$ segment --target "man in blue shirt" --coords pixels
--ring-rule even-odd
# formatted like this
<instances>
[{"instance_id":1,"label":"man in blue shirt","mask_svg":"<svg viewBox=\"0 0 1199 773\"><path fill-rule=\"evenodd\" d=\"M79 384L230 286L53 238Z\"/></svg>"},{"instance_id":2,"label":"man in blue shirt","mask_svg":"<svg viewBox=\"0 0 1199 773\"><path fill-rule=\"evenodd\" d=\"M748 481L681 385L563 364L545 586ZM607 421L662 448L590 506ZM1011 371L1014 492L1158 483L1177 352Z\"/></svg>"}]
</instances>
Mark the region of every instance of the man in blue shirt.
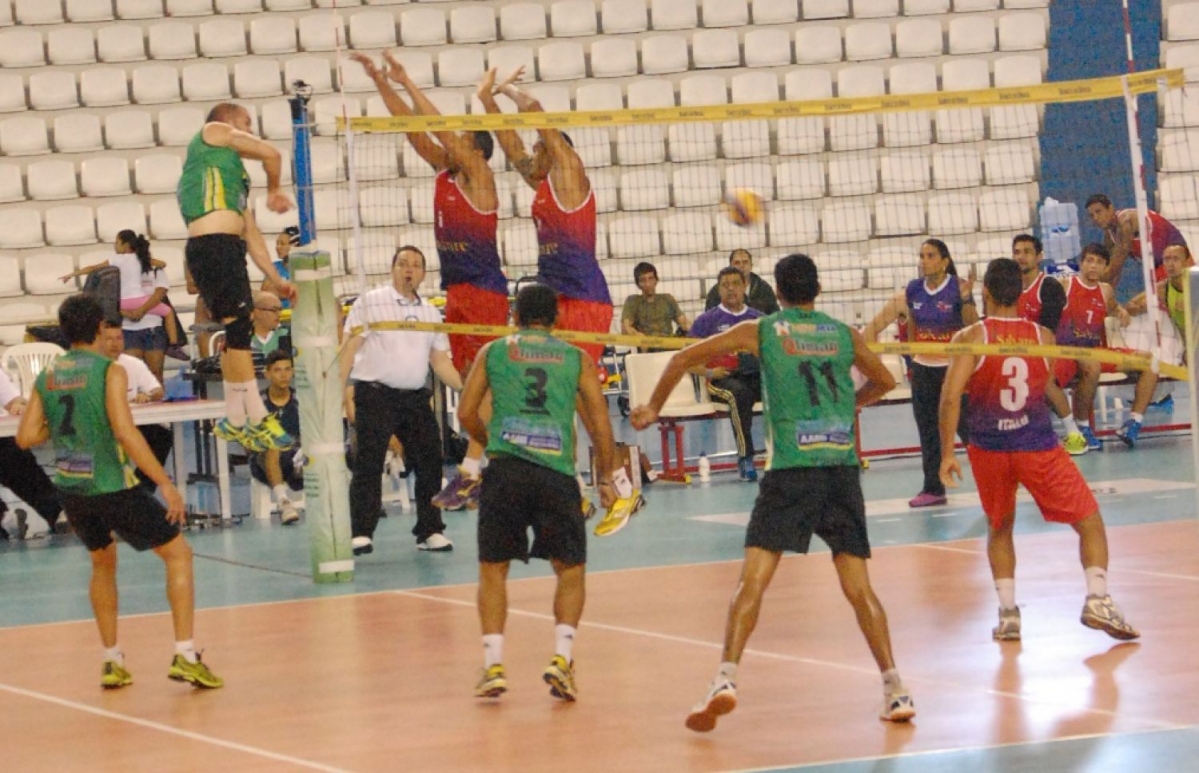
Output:
<instances>
[{"instance_id":1,"label":"man in blue shirt","mask_svg":"<svg viewBox=\"0 0 1199 773\"><path fill-rule=\"evenodd\" d=\"M738 449L740 478L744 481L757 482L757 474L753 462L754 453L752 435L753 405L761 399L760 365L756 357L745 353L713 359L697 372L705 377L708 391L713 399L729 406L729 415ZM733 265L721 270L718 276L719 304L698 316L689 330L690 337L706 338L726 330L741 322L763 316L761 312L745 304L746 284L744 274Z\"/></svg>"}]
</instances>

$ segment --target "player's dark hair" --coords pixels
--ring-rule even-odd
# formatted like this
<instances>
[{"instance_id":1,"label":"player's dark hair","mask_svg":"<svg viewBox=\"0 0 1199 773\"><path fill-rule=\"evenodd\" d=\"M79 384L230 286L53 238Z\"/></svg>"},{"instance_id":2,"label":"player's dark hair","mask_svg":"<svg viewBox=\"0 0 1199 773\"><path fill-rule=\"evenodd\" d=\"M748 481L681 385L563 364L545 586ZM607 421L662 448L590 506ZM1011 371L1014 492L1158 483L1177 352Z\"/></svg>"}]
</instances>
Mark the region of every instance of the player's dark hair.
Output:
<instances>
[{"instance_id":1,"label":"player's dark hair","mask_svg":"<svg viewBox=\"0 0 1199 773\"><path fill-rule=\"evenodd\" d=\"M750 258L752 264L752 253L748 250L744 248L735 248L730 252L728 260L730 266L735 257L739 254L743 253Z\"/></svg>"},{"instance_id":2,"label":"player's dark hair","mask_svg":"<svg viewBox=\"0 0 1199 773\"><path fill-rule=\"evenodd\" d=\"M1103 244L1097 243L1090 243L1082 248L1080 255L1079 262L1088 255L1093 255L1100 258L1106 264L1110 263L1110 254L1108 250Z\"/></svg>"},{"instance_id":3,"label":"player's dark hair","mask_svg":"<svg viewBox=\"0 0 1199 773\"><path fill-rule=\"evenodd\" d=\"M746 279L739 269L732 266L727 266L718 273L717 280L717 284L720 284L724 277L729 276L735 276L744 284Z\"/></svg>"},{"instance_id":4,"label":"player's dark hair","mask_svg":"<svg viewBox=\"0 0 1199 773\"><path fill-rule=\"evenodd\" d=\"M639 284L641 277L647 274L653 274L655 278L659 278L656 268L653 264L645 261L641 261L635 266L633 271L635 283Z\"/></svg>"},{"instance_id":5,"label":"player's dark hair","mask_svg":"<svg viewBox=\"0 0 1199 773\"><path fill-rule=\"evenodd\" d=\"M1043 244L1040 238L1028 233L1022 233L1013 237L1012 242L1013 250L1017 244L1024 242L1032 243L1035 249L1035 253L1039 255L1043 252Z\"/></svg>"},{"instance_id":6,"label":"player's dark hair","mask_svg":"<svg viewBox=\"0 0 1199 773\"><path fill-rule=\"evenodd\" d=\"M793 253L779 260L775 267L775 283L779 297L789 305L799 305L812 303L820 292L817 267L814 261L807 255L800 253Z\"/></svg>"},{"instance_id":7,"label":"player's dark hair","mask_svg":"<svg viewBox=\"0 0 1199 773\"><path fill-rule=\"evenodd\" d=\"M955 276L959 275L955 263L952 257L948 246L944 241L935 238L931 238L926 240L921 244L931 246L938 251L941 258L948 261L946 269L947 275Z\"/></svg>"},{"instance_id":8,"label":"player's dark hair","mask_svg":"<svg viewBox=\"0 0 1199 773\"><path fill-rule=\"evenodd\" d=\"M558 312L557 301L557 296L553 289L543 284L530 284L521 288L516 297L515 306L515 313L519 326L526 327L535 325L539 326L552 327L556 321Z\"/></svg>"},{"instance_id":9,"label":"player's dark hair","mask_svg":"<svg viewBox=\"0 0 1199 773\"><path fill-rule=\"evenodd\" d=\"M132 249L138 260L143 273L150 273L154 270L151 263L150 242L142 235L130 229L124 229L117 234L117 239L124 244Z\"/></svg>"},{"instance_id":10,"label":"player's dark hair","mask_svg":"<svg viewBox=\"0 0 1199 773\"><path fill-rule=\"evenodd\" d=\"M988 264L984 277L984 286L996 304L1006 307L1015 305L1022 291L1022 277L1020 267L1012 258L998 258L993 260Z\"/></svg>"},{"instance_id":11,"label":"player's dark hair","mask_svg":"<svg viewBox=\"0 0 1199 773\"><path fill-rule=\"evenodd\" d=\"M283 361L294 362L293 358L290 352L283 349L276 349L268 354L265 359L264 368L268 369L276 363Z\"/></svg>"},{"instance_id":12,"label":"player's dark hair","mask_svg":"<svg viewBox=\"0 0 1199 773\"><path fill-rule=\"evenodd\" d=\"M401 253L408 251L414 252L420 256L422 263L422 269L427 269L427 261L423 252L417 247L413 245L401 245L395 252L391 264L393 269Z\"/></svg>"},{"instance_id":13,"label":"player's dark hair","mask_svg":"<svg viewBox=\"0 0 1199 773\"><path fill-rule=\"evenodd\" d=\"M1106 208L1110 208L1113 206L1109 197L1102 193L1098 193L1090 196L1086 201L1084 209L1089 209L1090 206L1094 204L1101 204Z\"/></svg>"},{"instance_id":14,"label":"player's dark hair","mask_svg":"<svg viewBox=\"0 0 1199 773\"><path fill-rule=\"evenodd\" d=\"M94 342L104 319L104 311L98 301L92 296L79 293L66 298L59 308L58 317L61 335L71 344L90 344Z\"/></svg>"},{"instance_id":15,"label":"player's dark hair","mask_svg":"<svg viewBox=\"0 0 1199 773\"><path fill-rule=\"evenodd\" d=\"M485 160L490 160L494 151L494 140L489 132L480 130L470 132L471 133L475 147L482 152Z\"/></svg>"}]
</instances>

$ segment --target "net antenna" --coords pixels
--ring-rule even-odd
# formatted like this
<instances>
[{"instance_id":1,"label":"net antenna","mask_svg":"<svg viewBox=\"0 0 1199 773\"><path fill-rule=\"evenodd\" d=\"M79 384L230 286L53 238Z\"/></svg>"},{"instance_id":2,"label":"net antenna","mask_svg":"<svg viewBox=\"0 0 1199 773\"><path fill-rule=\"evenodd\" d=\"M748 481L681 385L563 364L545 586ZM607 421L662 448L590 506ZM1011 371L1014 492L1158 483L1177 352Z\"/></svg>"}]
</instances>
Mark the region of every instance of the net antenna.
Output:
<instances>
[{"instance_id":1,"label":"net antenna","mask_svg":"<svg viewBox=\"0 0 1199 773\"><path fill-rule=\"evenodd\" d=\"M293 95L289 100L293 125L294 175L297 203L300 246L310 245L316 239L316 229L314 212L312 162L311 153L311 123L309 118L308 105L312 95L312 88L302 80L297 80L292 83Z\"/></svg>"}]
</instances>

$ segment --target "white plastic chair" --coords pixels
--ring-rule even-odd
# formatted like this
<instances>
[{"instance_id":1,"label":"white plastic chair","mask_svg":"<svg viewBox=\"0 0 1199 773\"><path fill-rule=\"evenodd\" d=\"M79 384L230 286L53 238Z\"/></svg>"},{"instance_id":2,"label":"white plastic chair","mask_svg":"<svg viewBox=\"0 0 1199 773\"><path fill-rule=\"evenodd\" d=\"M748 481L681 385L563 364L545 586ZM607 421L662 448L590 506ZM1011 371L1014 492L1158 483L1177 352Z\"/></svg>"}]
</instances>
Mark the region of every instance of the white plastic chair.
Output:
<instances>
[{"instance_id":1,"label":"white plastic chair","mask_svg":"<svg viewBox=\"0 0 1199 773\"><path fill-rule=\"evenodd\" d=\"M443 45L447 43L447 19L444 11L433 8L418 8L404 11L400 18L400 29L401 41L404 46Z\"/></svg>"},{"instance_id":2,"label":"white plastic chair","mask_svg":"<svg viewBox=\"0 0 1199 773\"><path fill-rule=\"evenodd\" d=\"M0 357L0 366L15 377L16 384L25 398L30 396L37 377L47 365L65 351L54 343L40 342L16 344L6 349Z\"/></svg>"},{"instance_id":3,"label":"white plastic chair","mask_svg":"<svg viewBox=\"0 0 1199 773\"><path fill-rule=\"evenodd\" d=\"M68 26L50 31L47 37L47 50L50 63L56 65L88 64L96 62L96 48L92 33L89 29Z\"/></svg>"},{"instance_id":4,"label":"white plastic chair","mask_svg":"<svg viewBox=\"0 0 1199 773\"><path fill-rule=\"evenodd\" d=\"M146 43L143 30L139 24L110 24L97 28L95 45L100 61L111 63L141 61L146 60Z\"/></svg>"},{"instance_id":5,"label":"white plastic chair","mask_svg":"<svg viewBox=\"0 0 1199 773\"><path fill-rule=\"evenodd\" d=\"M295 18L265 14L250 21L250 48L256 56L291 53L297 52L297 32Z\"/></svg>"},{"instance_id":6,"label":"white plastic chair","mask_svg":"<svg viewBox=\"0 0 1199 773\"><path fill-rule=\"evenodd\" d=\"M746 0L703 0L702 7L703 27L739 27L749 24L749 12Z\"/></svg>"},{"instance_id":7,"label":"white plastic chair","mask_svg":"<svg viewBox=\"0 0 1199 773\"><path fill-rule=\"evenodd\" d=\"M167 21L150 26L148 32L148 40L150 55L154 60L165 60L192 59L197 56L196 33L191 23L179 21Z\"/></svg>"},{"instance_id":8,"label":"white plastic chair","mask_svg":"<svg viewBox=\"0 0 1199 773\"><path fill-rule=\"evenodd\" d=\"M542 3L523 2L507 4L500 8L500 29L502 40L517 40L546 38L547 33L546 10Z\"/></svg>"},{"instance_id":9,"label":"white plastic chair","mask_svg":"<svg viewBox=\"0 0 1199 773\"><path fill-rule=\"evenodd\" d=\"M595 6L593 0L559 0L550 7L551 29L555 38L596 35L598 31Z\"/></svg>"},{"instance_id":10,"label":"white plastic chair","mask_svg":"<svg viewBox=\"0 0 1199 773\"><path fill-rule=\"evenodd\" d=\"M604 35L643 32L648 29L648 18L646 0L603 0L601 14Z\"/></svg>"},{"instance_id":11,"label":"white plastic chair","mask_svg":"<svg viewBox=\"0 0 1199 773\"><path fill-rule=\"evenodd\" d=\"M125 110L108 114L104 120L104 129L108 147L112 149L132 149L153 147L155 143L151 116L148 112L140 110Z\"/></svg>"}]
</instances>

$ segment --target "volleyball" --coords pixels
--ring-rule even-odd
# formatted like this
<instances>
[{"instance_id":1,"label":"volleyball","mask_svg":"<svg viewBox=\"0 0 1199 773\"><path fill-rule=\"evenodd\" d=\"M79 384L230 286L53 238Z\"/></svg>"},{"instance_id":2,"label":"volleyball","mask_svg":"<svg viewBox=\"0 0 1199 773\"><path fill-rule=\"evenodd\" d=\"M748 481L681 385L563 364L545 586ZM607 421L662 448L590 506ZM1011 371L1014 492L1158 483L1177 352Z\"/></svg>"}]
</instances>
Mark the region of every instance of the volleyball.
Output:
<instances>
[{"instance_id":1,"label":"volleyball","mask_svg":"<svg viewBox=\"0 0 1199 773\"><path fill-rule=\"evenodd\" d=\"M765 209L763 199L756 191L749 189L735 189L730 191L724 202L727 215L734 224L743 227L747 227L761 221L765 214Z\"/></svg>"}]
</instances>

